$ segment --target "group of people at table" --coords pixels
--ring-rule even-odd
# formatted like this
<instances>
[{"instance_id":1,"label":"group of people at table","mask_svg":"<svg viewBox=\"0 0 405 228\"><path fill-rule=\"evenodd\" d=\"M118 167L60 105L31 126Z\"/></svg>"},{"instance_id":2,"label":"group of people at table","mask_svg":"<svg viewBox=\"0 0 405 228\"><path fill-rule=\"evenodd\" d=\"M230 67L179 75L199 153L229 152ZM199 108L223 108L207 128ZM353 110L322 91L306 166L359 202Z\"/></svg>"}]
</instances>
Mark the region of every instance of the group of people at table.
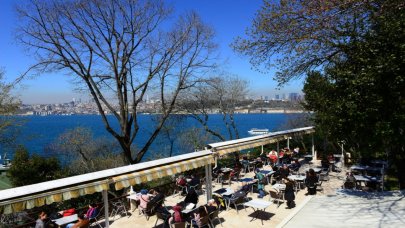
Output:
<instances>
[{"instance_id":1,"label":"group of people at table","mask_svg":"<svg viewBox=\"0 0 405 228\"><path fill-rule=\"evenodd\" d=\"M66 224L66 228L84 228L89 227L90 223L90 220L93 219L99 214L100 210L99 206L96 204L90 204L87 209L85 213L81 213L77 214L77 212L75 208L71 208L66 210L61 211L57 213L52 213L50 217L52 218L49 218L47 213L45 211L41 211L38 216L38 218L36 221L35 228L55 227L59 224L53 224L53 222L57 220L57 219L69 217L76 216L71 223ZM48 221L51 219L53 221Z\"/></svg>"},{"instance_id":2,"label":"group of people at table","mask_svg":"<svg viewBox=\"0 0 405 228\"><path fill-rule=\"evenodd\" d=\"M149 213L148 209L149 210L153 210L153 212L159 213L163 219L165 224L167 225L175 223L187 222L190 226L195 227L200 227L202 219L203 218L218 209L217 203L213 200L208 201L207 204L197 207L198 201L198 194L195 188L189 187L200 181L197 177L187 178L181 175L177 180L177 184L184 184L186 187L184 200L172 206L167 207L163 205L165 196L161 192L156 189L147 190L145 189L140 190L140 192L136 193L131 193L138 196L130 199L134 199L137 201L138 207L140 213Z\"/></svg>"}]
</instances>

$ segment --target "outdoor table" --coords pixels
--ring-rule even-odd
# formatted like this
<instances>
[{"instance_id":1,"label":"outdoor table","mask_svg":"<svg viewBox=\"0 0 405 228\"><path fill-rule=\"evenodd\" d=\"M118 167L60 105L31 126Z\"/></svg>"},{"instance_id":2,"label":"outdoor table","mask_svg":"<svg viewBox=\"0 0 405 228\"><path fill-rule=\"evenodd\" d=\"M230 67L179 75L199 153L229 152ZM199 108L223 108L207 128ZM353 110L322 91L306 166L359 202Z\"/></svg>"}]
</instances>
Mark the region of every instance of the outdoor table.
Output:
<instances>
[{"instance_id":1,"label":"outdoor table","mask_svg":"<svg viewBox=\"0 0 405 228\"><path fill-rule=\"evenodd\" d=\"M364 175L353 175L356 181L365 182L379 182L382 180L375 178L377 177L373 177Z\"/></svg>"},{"instance_id":2,"label":"outdoor table","mask_svg":"<svg viewBox=\"0 0 405 228\"><path fill-rule=\"evenodd\" d=\"M215 191L214 192L219 194L224 197L225 203L227 210L228 210L230 202L229 200L233 193L234 195L235 191L231 188L222 188L220 189L219 189Z\"/></svg>"},{"instance_id":3,"label":"outdoor table","mask_svg":"<svg viewBox=\"0 0 405 228\"><path fill-rule=\"evenodd\" d=\"M363 175L353 175L354 179L355 177L356 182L360 182L360 186L362 182L366 183L367 182L374 182L378 184L379 185L381 184L382 180L375 177ZM381 187L380 185L379 187ZM377 187L378 189L378 186Z\"/></svg>"},{"instance_id":4,"label":"outdoor table","mask_svg":"<svg viewBox=\"0 0 405 228\"><path fill-rule=\"evenodd\" d=\"M245 203L243 204L246 206L252 207L255 212L257 211L258 212L255 217L253 217L251 221L252 221L258 218L260 213L264 213L266 208L270 206L273 203L269 201L262 200L256 199L258 200L252 200ZM263 218L261 218L262 226L263 224Z\"/></svg>"},{"instance_id":5,"label":"outdoor table","mask_svg":"<svg viewBox=\"0 0 405 228\"><path fill-rule=\"evenodd\" d=\"M275 184L271 187L280 191L284 191L286 187L286 185L284 184Z\"/></svg>"},{"instance_id":6,"label":"outdoor table","mask_svg":"<svg viewBox=\"0 0 405 228\"><path fill-rule=\"evenodd\" d=\"M219 194L223 196L228 196L233 194L234 192L234 190L230 188L222 188L220 189L219 189L215 191L214 192Z\"/></svg>"},{"instance_id":7,"label":"outdoor table","mask_svg":"<svg viewBox=\"0 0 405 228\"><path fill-rule=\"evenodd\" d=\"M72 223L78 220L78 215L76 214L72 214L74 215L67 216L57 219L52 220L54 223L58 225L58 227L60 227L66 225L70 223Z\"/></svg>"},{"instance_id":8,"label":"outdoor table","mask_svg":"<svg viewBox=\"0 0 405 228\"><path fill-rule=\"evenodd\" d=\"M276 172L272 170L261 170L260 173L264 174L267 179L267 183L271 183L270 180L270 176L274 174Z\"/></svg>"},{"instance_id":9,"label":"outdoor table","mask_svg":"<svg viewBox=\"0 0 405 228\"><path fill-rule=\"evenodd\" d=\"M130 200L131 211L135 211L137 207L136 201L139 201L139 198L141 194L139 193L135 193L128 195L126 198Z\"/></svg>"},{"instance_id":10,"label":"outdoor table","mask_svg":"<svg viewBox=\"0 0 405 228\"><path fill-rule=\"evenodd\" d=\"M367 166L359 165L352 165L351 168L351 170L358 170L363 171L367 169L368 167Z\"/></svg>"},{"instance_id":11,"label":"outdoor table","mask_svg":"<svg viewBox=\"0 0 405 228\"><path fill-rule=\"evenodd\" d=\"M309 161L308 162L312 160L313 158L313 156L311 155L305 155L304 157L305 161Z\"/></svg>"},{"instance_id":12,"label":"outdoor table","mask_svg":"<svg viewBox=\"0 0 405 228\"><path fill-rule=\"evenodd\" d=\"M251 183L258 181L256 179L252 178L243 178L238 180L240 181L238 182L248 182L246 183L253 182Z\"/></svg>"},{"instance_id":13,"label":"outdoor table","mask_svg":"<svg viewBox=\"0 0 405 228\"><path fill-rule=\"evenodd\" d=\"M320 168L311 168L313 169L315 173L319 173L323 170ZM304 170L306 171L307 172L308 172L310 168L308 168Z\"/></svg>"},{"instance_id":14,"label":"outdoor table","mask_svg":"<svg viewBox=\"0 0 405 228\"><path fill-rule=\"evenodd\" d=\"M288 178L297 182L298 184L297 192L300 188L301 190L301 183L303 183L306 178L306 176L302 175L292 175L288 176Z\"/></svg>"},{"instance_id":15,"label":"outdoor table","mask_svg":"<svg viewBox=\"0 0 405 228\"><path fill-rule=\"evenodd\" d=\"M221 168L221 172L224 173L228 173L234 170L230 168Z\"/></svg>"}]
</instances>

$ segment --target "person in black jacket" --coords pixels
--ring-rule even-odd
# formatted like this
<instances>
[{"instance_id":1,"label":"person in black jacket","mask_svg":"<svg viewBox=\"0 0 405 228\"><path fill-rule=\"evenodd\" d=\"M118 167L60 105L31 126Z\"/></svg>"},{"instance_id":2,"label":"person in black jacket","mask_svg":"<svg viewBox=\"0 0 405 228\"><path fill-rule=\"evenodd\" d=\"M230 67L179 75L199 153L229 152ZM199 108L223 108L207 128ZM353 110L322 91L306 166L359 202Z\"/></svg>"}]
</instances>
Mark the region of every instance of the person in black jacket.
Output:
<instances>
[{"instance_id":1,"label":"person in black jacket","mask_svg":"<svg viewBox=\"0 0 405 228\"><path fill-rule=\"evenodd\" d=\"M287 202L287 209L294 208L295 206L295 201L294 203L295 198L294 187L294 182L291 180L285 177L284 182L286 186L284 194L284 197Z\"/></svg>"},{"instance_id":2,"label":"person in black jacket","mask_svg":"<svg viewBox=\"0 0 405 228\"><path fill-rule=\"evenodd\" d=\"M311 195L315 195L316 193L316 183L318 182L318 178L315 173L313 169L309 169L305 182L305 183L307 187L307 194Z\"/></svg>"},{"instance_id":3,"label":"person in black jacket","mask_svg":"<svg viewBox=\"0 0 405 228\"><path fill-rule=\"evenodd\" d=\"M148 192L153 195L149 203L158 206L162 205L165 197L164 194L155 189L152 189Z\"/></svg>"},{"instance_id":4,"label":"person in black jacket","mask_svg":"<svg viewBox=\"0 0 405 228\"><path fill-rule=\"evenodd\" d=\"M186 206L191 203L193 203L195 208L196 204L197 206L198 200L198 195L196 191L193 188L189 190L186 196L184 201L185 205Z\"/></svg>"}]
</instances>

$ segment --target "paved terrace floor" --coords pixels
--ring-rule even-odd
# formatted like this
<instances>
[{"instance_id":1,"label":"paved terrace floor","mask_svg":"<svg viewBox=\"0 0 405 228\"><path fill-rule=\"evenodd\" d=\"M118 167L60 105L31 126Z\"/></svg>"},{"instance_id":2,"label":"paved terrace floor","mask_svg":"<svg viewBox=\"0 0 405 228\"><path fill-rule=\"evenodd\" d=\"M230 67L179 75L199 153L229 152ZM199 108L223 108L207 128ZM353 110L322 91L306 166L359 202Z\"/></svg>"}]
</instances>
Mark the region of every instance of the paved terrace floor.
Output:
<instances>
[{"instance_id":1,"label":"paved terrace floor","mask_svg":"<svg viewBox=\"0 0 405 228\"><path fill-rule=\"evenodd\" d=\"M219 216L222 221L223 227L285 227L289 228L294 227L395 227L405 227L405 201L402 196L399 196L381 201L381 197L372 198L344 195L335 190L341 189L345 175L345 170L339 173L334 172L330 173L330 180L322 184L324 191L318 192L316 196L305 196L306 189L302 189L297 193L295 202L297 206L293 209L287 209L284 202L278 207L276 203L266 209L263 223L258 219L251 221L254 215L254 209L247 207L245 211L242 207L238 214L235 209L220 212ZM110 227L114 228L139 227L154 227L156 220L156 216L153 216L148 220L136 210L132 212L130 210L127 216L117 216L114 218L110 218ZM165 206L172 206L185 199L177 195L166 197ZM206 204L206 195L200 195L199 201L199 205ZM317 160L317 163L304 165L302 169L319 165ZM258 193L251 193L247 196L253 199L257 199ZM214 183L213 190L221 188L220 184ZM253 177L255 173L249 173L244 177ZM156 227L163 227L161 219ZM235 189L239 186L235 183L230 186ZM267 191L271 188L270 184L265 186ZM269 201L269 197L267 194L264 199ZM392 225L387 221L395 221ZM216 223L215 227L222 227Z\"/></svg>"}]
</instances>

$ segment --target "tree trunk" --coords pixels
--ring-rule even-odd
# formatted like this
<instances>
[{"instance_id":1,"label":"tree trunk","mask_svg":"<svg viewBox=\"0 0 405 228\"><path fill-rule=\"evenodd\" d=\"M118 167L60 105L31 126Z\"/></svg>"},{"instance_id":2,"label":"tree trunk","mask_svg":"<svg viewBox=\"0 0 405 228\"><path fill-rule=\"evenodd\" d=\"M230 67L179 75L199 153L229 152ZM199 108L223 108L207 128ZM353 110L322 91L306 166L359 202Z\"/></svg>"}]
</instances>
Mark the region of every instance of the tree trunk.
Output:
<instances>
[{"instance_id":1,"label":"tree trunk","mask_svg":"<svg viewBox=\"0 0 405 228\"><path fill-rule=\"evenodd\" d=\"M405 159L396 159L395 162L395 164L397 168L397 176L399 184L399 188L401 189L405 189Z\"/></svg>"}]
</instances>

